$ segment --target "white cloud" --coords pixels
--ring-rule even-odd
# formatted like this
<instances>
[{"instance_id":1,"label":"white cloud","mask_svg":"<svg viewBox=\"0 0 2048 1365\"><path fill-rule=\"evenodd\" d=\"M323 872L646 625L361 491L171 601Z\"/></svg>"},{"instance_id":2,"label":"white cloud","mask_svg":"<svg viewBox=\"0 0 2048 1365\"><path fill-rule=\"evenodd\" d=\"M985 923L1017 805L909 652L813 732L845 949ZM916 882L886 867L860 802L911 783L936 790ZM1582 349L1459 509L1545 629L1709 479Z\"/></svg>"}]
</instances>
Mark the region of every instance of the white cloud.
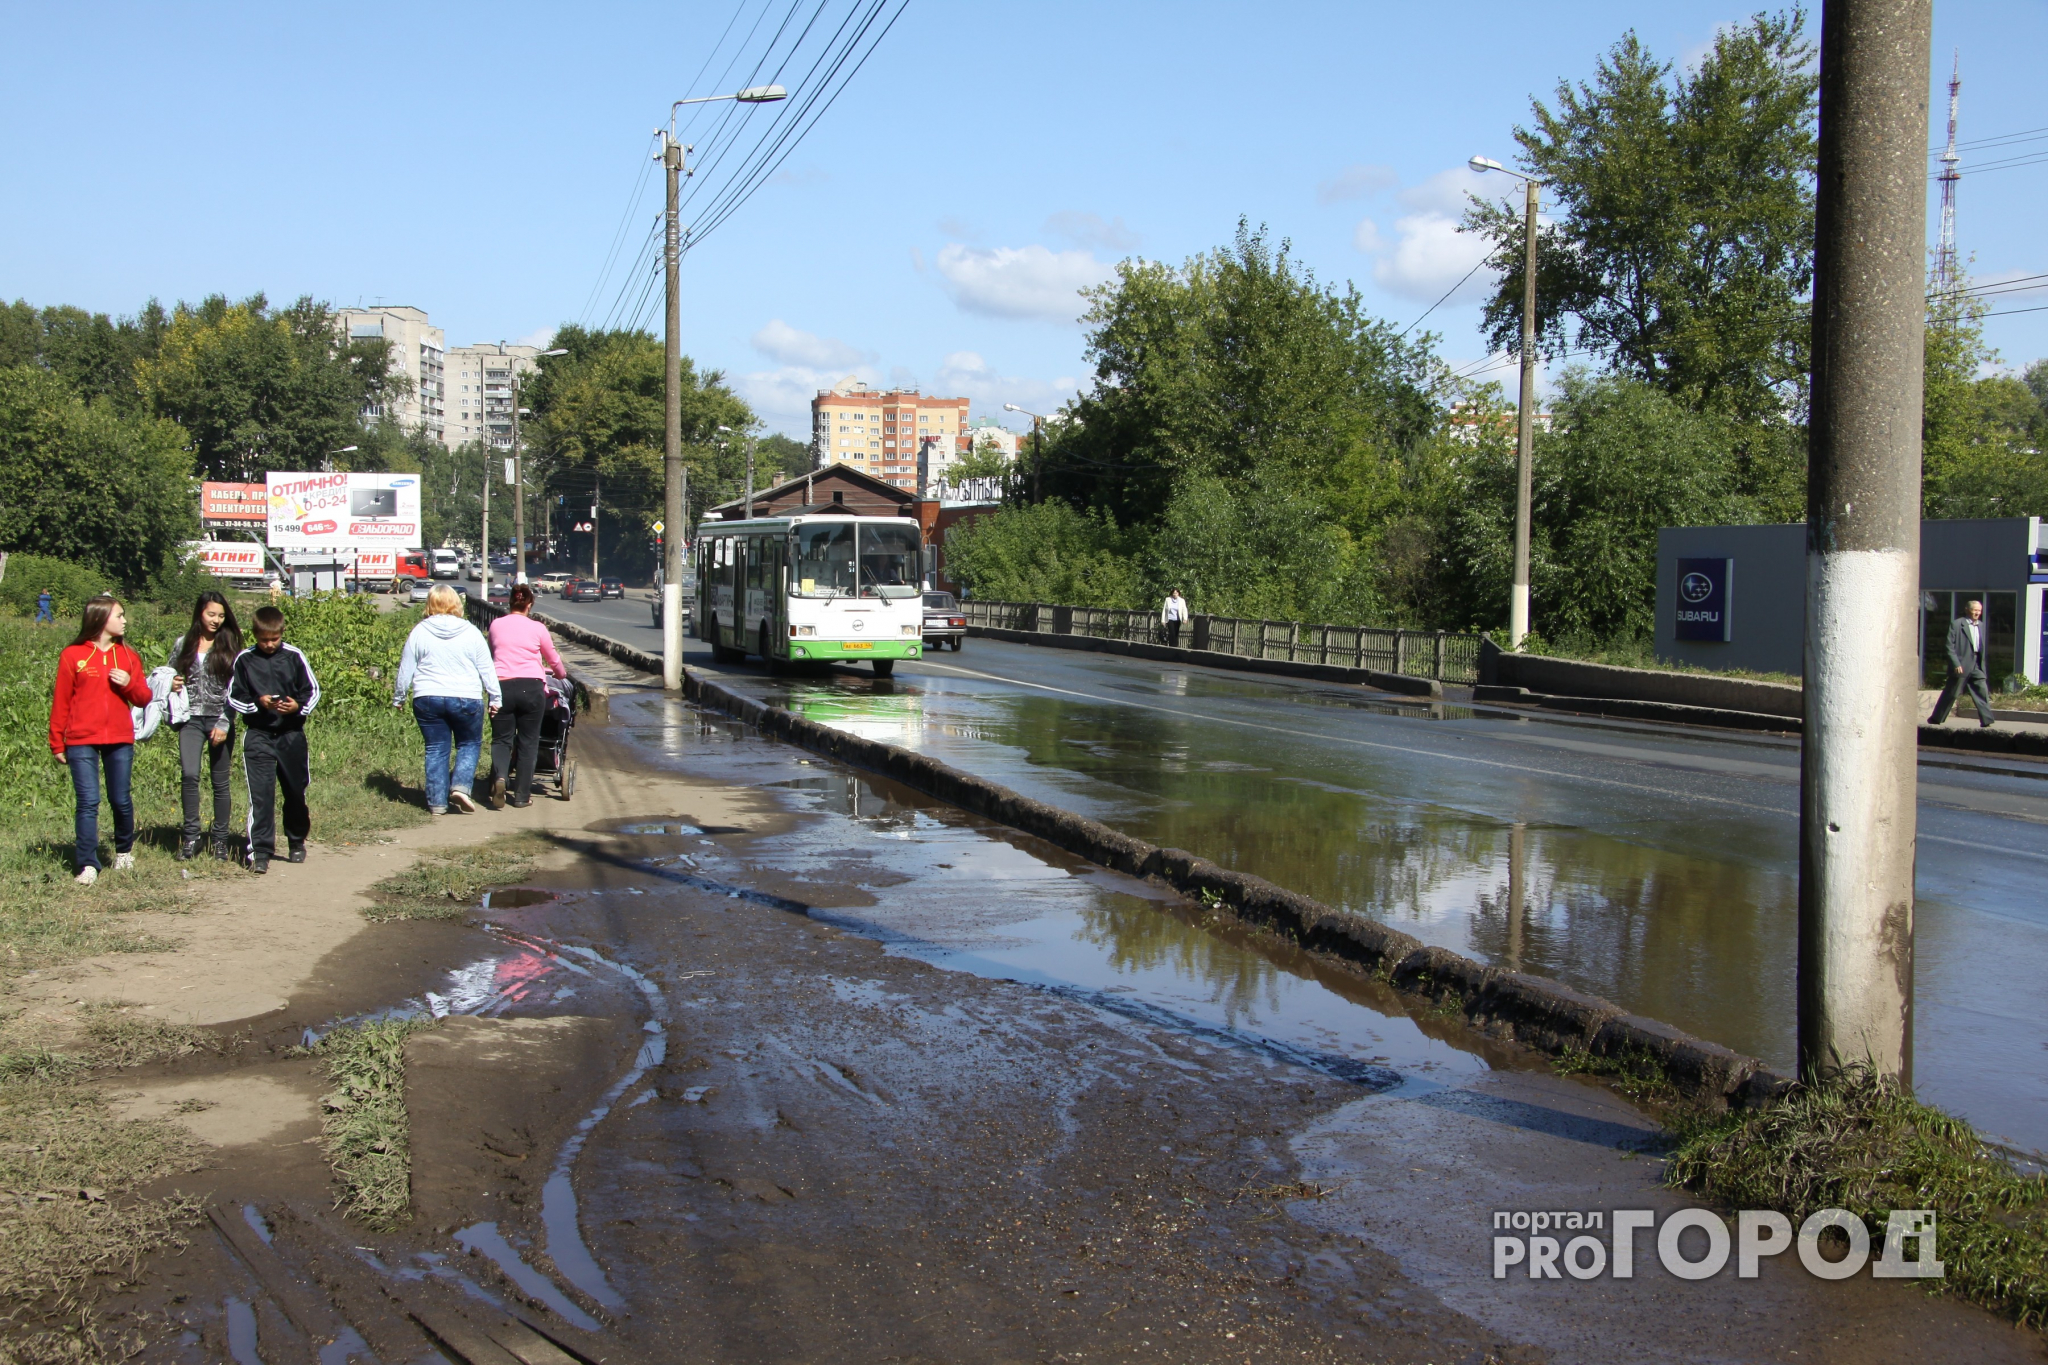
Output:
<instances>
[{"instance_id":1,"label":"white cloud","mask_svg":"<svg viewBox=\"0 0 2048 1365\"><path fill-rule=\"evenodd\" d=\"M751 343L757 350L787 366L830 369L842 369L873 359L870 354L842 341L792 327L778 319L773 319L751 337Z\"/></svg>"},{"instance_id":2,"label":"white cloud","mask_svg":"<svg viewBox=\"0 0 2048 1365\"><path fill-rule=\"evenodd\" d=\"M1318 184L1317 201L1325 205L1365 196L1387 188L1397 183L1398 177L1390 167L1376 164L1354 164Z\"/></svg>"},{"instance_id":3,"label":"white cloud","mask_svg":"<svg viewBox=\"0 0 2048 1365\"><path fill-rule=\"evenodd\" d=\"M935 392L948 396L964 395L970 399L973 417L989 416L1006 425L1029 421L1004 412L1003 404L1012 402L1041 414L1050 414L1075 396L1080 384L1075 376L1060 376L1048 381L1002 374L980 354L969 350L949 353L940 364Z\"/></svg>"},{"instance_id":4,"label":"white cloud","mask_svg":"<svg viewBox=\"0 0 2048 1365\"><path fill-rule=\"evenodd\" d=\"M546 348L555 336L557 329L554 325L544 326L516 339L512 344L533 346L537 348Z\"/></svg>"},{"instance_id":5,"label":"white cloud","mask_svg":"<svg viewBox=\"0 0 2048 1365\"><path fill-rule=\"evenodd\" d=\"M1085 308L1078 292L1112 278L1114 268L1081 249L1056 252L1037 244L1021 247L973 248L951 242L938 251L935 263L955 304L968 311L1001 317L1076 321Z\"/></svg>"},{"instance_id":6,"label":"white cloud","mask_svg":"<svg viewBox=\"0 0 2048 1365\"><path fill-rule=\"evenodd\" d=\"M844 368L817 368L788 364L774 369L734 375L729 380L769 429L799 440L808 440L811 423L810 403L818 391L832 388L850 373L866 382L877 385L881 380L879 372L868 366Z\"/></svg>"},{"instance_id":7,"label":"white cloud","mask_svg":"<svg viewBox=\"0 0 2048 1365\"><path fill-rule=\"evenodd\" d=\"M1084 247L1098 247L1112 251L1130 251L1140 243L1137 234L1128 229L1121 217L1106 221L1097 214L1074 211L1065 211L1049 216L1044 225L1046 232L1066 239Z\"/></svg>"},{"instance_id":8,"label":"white cloud","mask_svg":"<svg viewBox=\"0 0 2048 1365\"><path fill-rule=\"evenodd\" d=\"M1457 230L1467 203L1466 194L1498 189L1508 177L1482 176L1462 167L1440 172L1419 184L1399 191L1398 202L1413 211L1394 220L1390 235L1371 218L1361 219L1354 230L1353 243L1357 250L1375 258L1371 272L1376 283L1393 294L1431 304L1469 274L1487 253L1486 245L1479 237ZM1482 270L1472 275L1447 302L1467 302L1484 296L1494 285L1493 273Z\"/></svg>"}]
</instances>

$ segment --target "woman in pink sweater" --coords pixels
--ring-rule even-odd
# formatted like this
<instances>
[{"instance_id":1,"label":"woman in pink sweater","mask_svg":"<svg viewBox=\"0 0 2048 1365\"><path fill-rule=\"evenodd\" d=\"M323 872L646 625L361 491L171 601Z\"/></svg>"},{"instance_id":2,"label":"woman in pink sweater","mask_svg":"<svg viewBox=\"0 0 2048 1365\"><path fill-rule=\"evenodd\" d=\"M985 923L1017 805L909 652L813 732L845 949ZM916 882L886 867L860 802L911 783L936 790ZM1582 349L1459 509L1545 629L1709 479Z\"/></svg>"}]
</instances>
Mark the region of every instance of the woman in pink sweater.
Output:
<instances>
[{"instance_id":1,"label":"woman in pink sweater","mask_svg":"<svg viewBox=\"0 0 2048 1365\"><path fill-rule=\"evenodd\" d=\"M493 718L490 802L494 810L507 804L508 775L512 777L509 804L516 808L528 807L542 721L548 703L542 678L545 672L564 679L567 671L546 626L530 618L536 597L529 586L519 583L510 592L508 612L490 625L489 641L504 700ZM516 737L516 770L512 765Z\"/></svg>"}]
</instances>

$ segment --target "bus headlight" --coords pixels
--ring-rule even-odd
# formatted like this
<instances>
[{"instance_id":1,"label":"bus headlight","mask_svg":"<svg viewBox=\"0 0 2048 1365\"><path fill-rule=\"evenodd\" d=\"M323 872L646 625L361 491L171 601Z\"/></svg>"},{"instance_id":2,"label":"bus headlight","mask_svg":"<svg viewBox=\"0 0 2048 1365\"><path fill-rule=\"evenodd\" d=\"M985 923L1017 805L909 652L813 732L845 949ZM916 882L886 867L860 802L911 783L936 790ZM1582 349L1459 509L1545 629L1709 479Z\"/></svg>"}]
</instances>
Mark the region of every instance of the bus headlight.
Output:
<instances>
[{"instance_id":1,"label":"bus headlight","mask_svg":"<svg viewBox=\"0 0 2048 1365\"><path fill-rule=\"evenodd\" d=\"M900 629L902 634L907 635L920 635L922 631L921 623L903 624Z\"/></svg>"},{"instance_id":2,"label":"bus headlight","mask_svg":"<svg viewBox=\"0 0 2048 1365\"><path fill-rule=\"evenodd\" d=\"M812 625L791 625L790 632L792 637L808 637L816 635L816 627Z\"/></svg>"}]
</instances>

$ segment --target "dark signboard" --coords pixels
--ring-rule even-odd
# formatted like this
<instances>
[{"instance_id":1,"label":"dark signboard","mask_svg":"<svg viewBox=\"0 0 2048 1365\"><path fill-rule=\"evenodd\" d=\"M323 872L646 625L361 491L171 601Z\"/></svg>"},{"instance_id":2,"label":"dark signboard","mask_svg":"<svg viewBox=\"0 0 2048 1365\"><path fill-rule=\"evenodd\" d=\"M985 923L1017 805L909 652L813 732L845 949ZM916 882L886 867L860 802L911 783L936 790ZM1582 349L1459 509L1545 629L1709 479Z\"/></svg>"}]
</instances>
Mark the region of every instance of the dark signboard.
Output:
<instances>
[{"instance_id":1,"label":"dark signboard","mask_svg":"<svg viewBox=\"0 0 2048 1365\"><path fill-rule=\"evenodd\" d=\"M1682 641L1726 642L1732 639L1730 604L1732 593L1733 560L1726 558L1679 558L1676 563L1676 600L1675 639Z\"/></svg>"}]
</instances>

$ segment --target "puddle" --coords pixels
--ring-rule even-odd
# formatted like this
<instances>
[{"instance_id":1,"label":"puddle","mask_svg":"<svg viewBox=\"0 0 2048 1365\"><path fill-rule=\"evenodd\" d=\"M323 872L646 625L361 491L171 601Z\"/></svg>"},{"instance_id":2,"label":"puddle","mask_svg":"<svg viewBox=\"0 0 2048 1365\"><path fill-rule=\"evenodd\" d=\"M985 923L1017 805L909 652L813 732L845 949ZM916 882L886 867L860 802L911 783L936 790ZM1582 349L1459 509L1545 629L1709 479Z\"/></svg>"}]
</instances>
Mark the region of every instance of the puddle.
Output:
<instances>
[{"instance_id":1,"label":"puddle","mask_svg":"<svg viewBox=\"0 0 2048 1365\"><path fill-rule=\"evenodd\" d=\"M554 893L540 889L515 887L495 890L485 893L481 905L483 911L522 908L553 901L556 897Z\"/></svg>"},{"instance_id":2,"label":"puddle","mask_svg":"<svg viewBox=\"0 0 2048 1365\"><path fill-rule=\"evenodd\" d=\"M458 1230L454 1235L455 1240L465 1251L486 1256L529 1298L544 1305L565 1321L586 1331L601 1331L598 1321L571 1301L552 1281L524 1261L503 1237L495 1222L486 1221Z\"/></svg>"}]
</instances>

